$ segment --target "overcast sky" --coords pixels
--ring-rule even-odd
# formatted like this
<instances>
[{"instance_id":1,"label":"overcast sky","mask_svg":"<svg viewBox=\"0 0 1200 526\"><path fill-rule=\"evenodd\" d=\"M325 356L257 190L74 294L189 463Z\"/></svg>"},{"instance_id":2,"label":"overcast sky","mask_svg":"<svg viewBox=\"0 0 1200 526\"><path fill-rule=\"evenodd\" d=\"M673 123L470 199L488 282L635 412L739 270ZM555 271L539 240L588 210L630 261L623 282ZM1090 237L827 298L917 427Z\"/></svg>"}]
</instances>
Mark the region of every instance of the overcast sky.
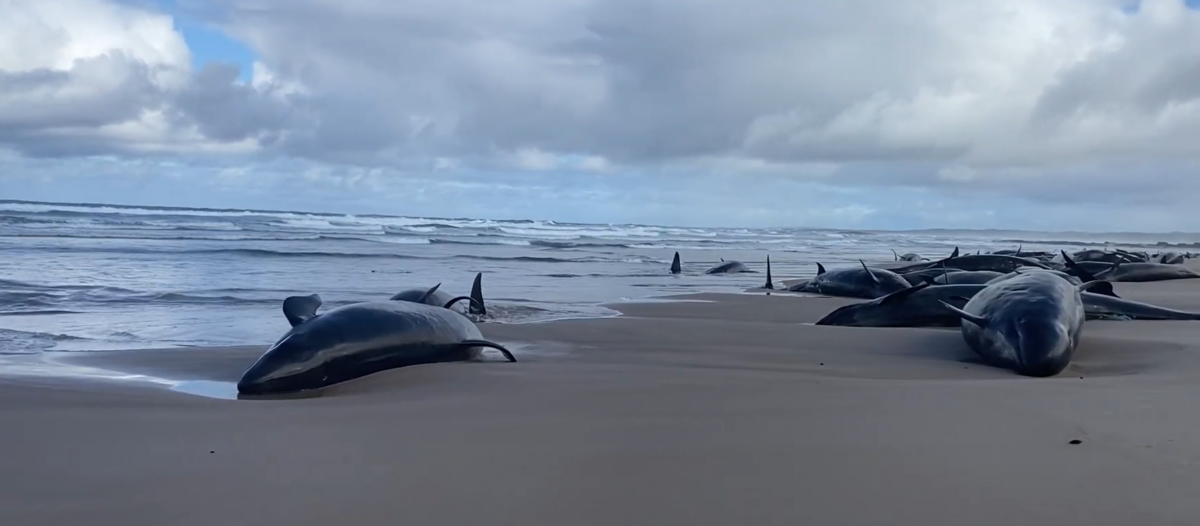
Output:
<instances>
[{"instance_id":1,"label":"overcast sky","mask_svg":"<svg viewBox=\"0 0 1200 526\"><path fill-rule=\"evenodd\" d=\"M1015 228L1051 230L1200 231L1200 24L1200 0L367 0L0 0L0 198L140 204L715 226L824 226L850 228Z\"/></svg>"}]
</instances>

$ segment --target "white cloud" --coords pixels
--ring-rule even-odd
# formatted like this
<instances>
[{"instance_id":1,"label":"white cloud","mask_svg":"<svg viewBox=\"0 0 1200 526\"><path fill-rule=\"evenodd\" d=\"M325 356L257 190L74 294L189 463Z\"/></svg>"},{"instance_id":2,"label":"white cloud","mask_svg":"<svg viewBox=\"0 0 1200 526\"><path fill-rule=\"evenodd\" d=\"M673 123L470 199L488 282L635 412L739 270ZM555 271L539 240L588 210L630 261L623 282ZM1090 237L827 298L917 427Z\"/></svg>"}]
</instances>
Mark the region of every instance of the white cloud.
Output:
<instances>
[{"instance_id":1,"label":"white cloud","mask_svg":"<svg viewBox=\"0 0 1200 526\"><path fill-rule=\"evenodd\" d=\"M0 0L0 139L0 145L28 155L215 156L262 165L300 159L338 174L314 179L346 189L390 188L388 180L424 178L419 193L426 200L491 184L514 194L533 177L557 175L564 182L603 172L604 185L646 185L644 177L665 181L659 191L630 192L613 186L595 187L585 195L615 200L611 212L634 210L633 197L660 200L662 208L737 205L723 196L739 185L761 188L760 194L782 195L808 180L843 198L811 214L790 210L783 199L771 205L780 221L839 216L846 221L874 221L888 212L876 202L849 202L856 189L881 186L939 193L936 200L1010 199L1069 207L1120 202L1175 203L1186 190L1200 190L1194 176L1200 157L1200 13L1178 0L1142 0L1136 12L1124 12L1125 0L747 0L739 3L672 0L436 0L214 0L193 4L188 16L207 17L257 53L249 82L238 81L235 70L217 65L192 72L190 53L169 16L107 0ZM685 179L703 190L679 204L670 192ZM483 182L465 174L492 174Z\"/></svg>"}]
</instances>

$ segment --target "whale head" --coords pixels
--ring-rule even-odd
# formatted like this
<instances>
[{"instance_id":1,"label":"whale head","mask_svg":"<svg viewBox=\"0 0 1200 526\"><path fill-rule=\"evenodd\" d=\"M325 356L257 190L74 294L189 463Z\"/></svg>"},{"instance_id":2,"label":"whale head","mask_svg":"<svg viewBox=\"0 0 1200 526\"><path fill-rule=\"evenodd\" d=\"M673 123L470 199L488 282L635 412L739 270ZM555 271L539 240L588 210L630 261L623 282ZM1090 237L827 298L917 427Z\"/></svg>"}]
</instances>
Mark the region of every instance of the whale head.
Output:
<instances>
[{"instance_id":1,"label":"whale head","mask_svg":"<svg viewBox=\"0 0 1200 526\"><path fill-rule=\"evenodd\" d=\"M1007 331L1007 338L1015 363L1013 368L1018 374L1034 377L1045 377L1057 375L1064 370L1070 361L1076 346L1068 328L1056 319L1042 316L1031 316L1017 319Z\"/></svg>"},{"instance_id":2,"label":"whale head","mask_svg":"<svg viewBox=\"0 0 1200 526\"><path fill-rule=\"evenodd\" d=\"M264 394L302 390L305 386L320 385L328 376L326 361L323 355L335 340L336 335L316 319L293 328L269 349L252 365L243 374L236 385L240 394Z\"/></svg>"}]
</instances>

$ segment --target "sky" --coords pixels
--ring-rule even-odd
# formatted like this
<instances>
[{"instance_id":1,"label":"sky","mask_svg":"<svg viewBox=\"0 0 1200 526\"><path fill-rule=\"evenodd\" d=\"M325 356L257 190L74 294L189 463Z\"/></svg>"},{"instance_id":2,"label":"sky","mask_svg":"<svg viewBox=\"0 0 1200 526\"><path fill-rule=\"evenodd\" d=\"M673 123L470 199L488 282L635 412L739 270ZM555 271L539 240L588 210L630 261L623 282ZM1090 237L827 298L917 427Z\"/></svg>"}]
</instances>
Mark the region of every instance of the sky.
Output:
<instances>
[{"instance_id":1,"label":"sky","mask_svg":"<svg viewBox=\"0 0 1200 526\"><path fill-rule=\"evenodd\" d=\"M1103 231L1200 231L1200 3L1194 0L488 0L0 0L0 199L488 218L735 227L787 226L880 229L967 228Z\"/></svg>"}]
</instances>

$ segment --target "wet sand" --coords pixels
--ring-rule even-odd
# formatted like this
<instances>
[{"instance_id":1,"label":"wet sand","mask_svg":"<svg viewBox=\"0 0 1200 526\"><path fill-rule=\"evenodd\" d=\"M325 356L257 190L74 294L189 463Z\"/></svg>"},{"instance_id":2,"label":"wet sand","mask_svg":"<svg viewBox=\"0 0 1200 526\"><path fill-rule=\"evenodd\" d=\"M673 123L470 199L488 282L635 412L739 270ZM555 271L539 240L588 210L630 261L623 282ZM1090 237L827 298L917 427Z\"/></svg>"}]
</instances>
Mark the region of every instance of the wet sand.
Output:
<instances>
[{"instance_id":1,"label":"wet sand","mask_svg":"<svg viewBox=\"0 0 1200 526\"><path fill-rule=\"evenodd\" d=\"M623 317L521 325L481 324L485 336L510 345L520 362L434 364L389 371L329 388L317 397L292 400L224 400L169 390L163 381L70 378L29 374L0 376L0 525L98 524L203 526L376 524L611 525L845 524L1104 525L1194 524L1200 510L1200 322L1088 322L1074 364L1058 378L1028 379L977 363L956 330L819 327L810 324L849 300L777 294L694 295L689 302L615 305ZM233 382L264 349L245 347L52 355L59 363L164 379ZM1115 285L1122 297L1200 311L1200 280Z\"/></svg>"}]
</instances>

